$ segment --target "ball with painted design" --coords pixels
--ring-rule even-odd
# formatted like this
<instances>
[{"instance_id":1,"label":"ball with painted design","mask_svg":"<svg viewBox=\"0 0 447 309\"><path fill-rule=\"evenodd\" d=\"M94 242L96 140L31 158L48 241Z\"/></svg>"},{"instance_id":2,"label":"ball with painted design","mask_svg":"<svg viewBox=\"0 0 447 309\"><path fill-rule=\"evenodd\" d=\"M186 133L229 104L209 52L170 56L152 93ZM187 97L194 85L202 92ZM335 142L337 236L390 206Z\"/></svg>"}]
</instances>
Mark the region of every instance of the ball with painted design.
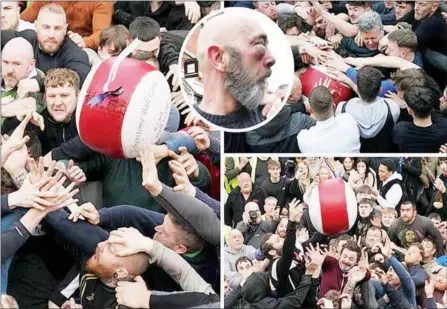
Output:
<instances>
[{"instance_id":1,"label":"ball with painted design","mask_svg":"<svg viewBox=\"0 0 447 309\"><path fill-rule=\"evenodd\" d=\"M153 66L142 61L129 58L121 59L114 57L103 61L92 69L85 81L79 95L76 115L77 127L81 139L87 146L100 153L117 158L135 158L144 145L149 143L153 144L159 139L166 126L169 116L171 97L169 85L162 73Z\"/></svg>"}]
</instances>

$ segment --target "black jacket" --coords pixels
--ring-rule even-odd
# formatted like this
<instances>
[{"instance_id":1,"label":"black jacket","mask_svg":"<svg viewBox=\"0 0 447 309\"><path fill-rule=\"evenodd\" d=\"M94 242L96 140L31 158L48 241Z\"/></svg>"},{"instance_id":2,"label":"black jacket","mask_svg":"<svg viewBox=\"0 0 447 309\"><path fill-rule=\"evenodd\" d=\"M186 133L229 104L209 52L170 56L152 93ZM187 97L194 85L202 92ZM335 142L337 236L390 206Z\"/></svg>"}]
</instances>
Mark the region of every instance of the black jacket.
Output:
<instances>
[{"instance_id":1,"label":"black jacket","mask_svg":"<svg viewBox=\"0 0 447 309\"><path fill-rule=\"evenodd\" d=\"M234 228L242 219L242 215L244 211L245 207L247 203L252 201L257 203L260 210L263 209L265 199L267 195L264 189L253 184L252 192L246 201L244 199L240 191L240 187L233 189L229 195L226 203L225 204L224 212L225 224Z\"/></svg>"},{"instance_id":2,"label":"black jacket","mask_svg":"<svg viewBox=\"0 0 447 309\"><path fill-rule=\"evenodd\" d=\"M275 118L260 128L246 133L246 141L249 148L249 152L264 153L296 153L300 152L297 140L297 134L303 129L308 129L314 125L315 125L315 121L308 116L300 112L292 112L292 108L289 106L284 106Z\"/></svg>"},{"instance_id":3,"label":"black jacket","mask_svg":"<svg viewBox=\"0 0 447 309\"><path fill-rule=\"evenodd\" d=\"M137 17L142 16L149 17L157 21L160 26L166 28L168 31L173 30L190 30L194 25L190 22L185 14L185 9L183 5L177 5L173 2L167 1L163 1L161 7L153 13L150 6L151 1L117 1L114 5L114 13L112 18L113 24L121 24L129 28L129 26ZM202 7L210 6L215 1L196 1Z\"/></svg>"},{"instance_id":4,"label":"black jacket","mask_svg":"<svg viewBox=\"0 0 447 309\"><path fill-rule=\"evenodd\" d=\"M8 30L1 30L1 48L3 48L9 40L18 37L24 38L31 43L34 50L34 55L36 62L36 67L46 74L50 69L63 68L70 69L76 72L79 76L82 85L91 68L89 62L87 54L74 43L71 39L67 38L65 39L58 52L52 55L45 54L39 47L38 45L36 32L32 30L26 30L19 32ZM43 90L43 85L40 85L42 92Z\"/></svg>"}]
</instances>

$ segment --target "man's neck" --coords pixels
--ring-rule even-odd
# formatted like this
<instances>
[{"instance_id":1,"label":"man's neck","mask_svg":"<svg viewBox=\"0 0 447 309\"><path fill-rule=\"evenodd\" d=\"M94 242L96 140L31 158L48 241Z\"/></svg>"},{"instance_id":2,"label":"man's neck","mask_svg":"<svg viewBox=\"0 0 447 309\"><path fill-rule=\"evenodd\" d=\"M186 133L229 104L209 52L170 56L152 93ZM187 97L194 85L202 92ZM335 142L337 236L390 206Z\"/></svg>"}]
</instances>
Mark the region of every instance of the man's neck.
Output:
<instances>
[{"instance_id":1,"label":"man's neck","mask_svg":"<svg viewBox=\"0 0 447 309\"><path fill-rule=\"evenodd\" d=\"M239 107L239 103L235 99L224 87L222 78L213 79L213 75L203 78L204 82L204 89L205 89L202 101L200 103L200 109L205 112L209 114L216 115L227 115L232 113L236 111Z\"/></svg>"},{"instance_id":2,"label":"man's neck","mask_svg":"<svg viewBox=\"0 0 447 309\"><path fill-rule=\"evenodd\" d=\"M429 118L420 119L422 118L415 118L413 119L413 123L418 127L423 127L423 128L431 126L432 124L431 116L427 117Z\"/></svg>"},{"instance_id":3,"label":"man's neck","mask_svg":"<svg viewBox=\"0 0 447 309\"><path fill-rule=\"evenodd\" d=\"M416 221L417 215L409 222L404 224L408 225L412 225L410 224L414 223L415 219Z\"/></svg>"},{"instance_id":4,"label":"man's neck","mask_svg":"<svg viewBox=\"0 0 447 309\"><path fill-rule=\"evenodd\" d=\"M405 56L407 57L402 58L410 62L413 62L415 58L415 54L414 52L410 52Z\"/></svg>"},{"instance_id":5,"label":"man's neck","mask_svg":"<svg viewBox=\"0 0 447 309\"><path fill-rule=\"evenodd\" d=\"M278 177L270 177L271 182L274 183L278 183L280 180L280 176Z\"/></svg>"},{"instance_id":6,"label":"man's neck","mask_svg":"<svg viewBox=\"0 0 447 309\"><path fill-rule=\"evenodd\" d=\"M316 114L314 113L315 120L318 122L322 122L327 120L333 117L334 117L334 113L333 112L329 114Z\"/></svg>"},{"instance_id":7,"label":"man's neck","mask_svg":"<svg viewBox=\"0 0 447 309\"><path fill-rule=\"evenodd\" d=\"M250 196L251 192L241 192L245 199L246 199Z\"/></svg>"},{"instance_id":8,"label":"man's neck","mask_svg":"<svg viewBox=\"0 0 447 309\"><path fill-rule=\"evenodd\" d=\"M434 256L430 256L432 257L424 258L422 259L422 263L426 264L431 262L434 261L435 257L434 259Z\"/></svg>"},{"instance_id":9,"label":"man's neck","mask_svg":"<svg viewBox=\"0 0 447 309\"><path fill-rule=\"evenodd\" d=\"M100 279L102 283L108 287L115 288L117 287L117 280L112 279L106 280Z\"/></svg>"}]
</instances>

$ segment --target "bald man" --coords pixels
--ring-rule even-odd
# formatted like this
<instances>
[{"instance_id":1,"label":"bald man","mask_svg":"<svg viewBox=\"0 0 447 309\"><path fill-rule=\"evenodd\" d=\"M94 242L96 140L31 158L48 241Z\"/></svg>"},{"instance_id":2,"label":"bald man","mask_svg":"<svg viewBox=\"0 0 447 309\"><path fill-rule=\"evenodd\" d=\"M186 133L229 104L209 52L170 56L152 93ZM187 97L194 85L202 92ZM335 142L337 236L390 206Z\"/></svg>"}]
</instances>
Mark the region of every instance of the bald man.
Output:
<instances>
[{"instance_id":1,"label":"bald man","mask_svg":"<svg viewBox=\"0 0 447 309\"><path fill-rule=\"evenodd\" d=\"M30 91L27 86L31 79L37 76L37 72L35 68L35 61L33 48L29 42L23 38L18 37L13 39L6 44L2 51L2 83L1 87L2 109L1 107L2 125L5 118L13 117L25 110L42 111L44 107L41 94L36 92Z\"/></svg>"},{"instance_id":2,"label":"bald man","mask_svg":"<svg viewBox=\"0 0 447 309\"><path fill-rule=\"evenodd\" d=\"M237 224L236 228L243 233L244 239L244 245L250 245L256 248L259 248L261 244L261 240L264 235L268 233L274 233L277 226L277 222L271 221L266 221L262 220L261 216L261 212L259 207L257 203L253 202L250 202L245 205L245 210L242 216L243 220Z\"/></svg>"},{"instance_id":3,"label":"bald man","mask_svg":"<svg viewBox=\"0 0 447 309\"><path fill-rule=\"evenodd\" d=\"M194 107L204 118L216 125L226 128L239 129L248 128L260 123L264 120L259 106L264 96L267 78L271 75L271 67L275 64L275 60L268 48L268 41L267 36L260 26L251 15L240 16L235 13L227 11L223 14L214 16L208 19L199 34L197 46L197 56L204 86L204 93L202 101Z\"/></svg>"},{"instance_id":4,"label":"bald man","mask_svg":"<svg viewBox=\"0 0 447 309\"><path fill-rule=\"evenodd\" d=\"M8 30L21 31L29 29L34 31L35 25L29 22L20 19L20 7L18 1L1 1L1 30Z\"/></svg>"},{"instance_id":5,"label":"bald man","mask_svg":"<svg viewBox=\"0 0 447 309\"><path fill-rule=\"evenodd\" d=\"M238 187L234 188L230 193L224 208L225 225L235 227L243 219L242 215L246 204L252 201L259 205L263 210L264 203L267 195L264 189L260 187L253 183L251 178L249 174L245 172L238 175Z\"/></svg>"},{"instance_id":6,"label":"bald man","mask_svg":"<svg viewBox=\"0 0 447 309\"><path fill-rule=\"evenodd\" d=\"M66 68L75 71L79 76L82 84L90 70L89 60L87 54L81 49L70 39L66 38L67 28L67 23L64 9L60 5L54 4L47 4L40 9L39 14L35 23L37 31L27 30L19 32L11 30L2 30L1 37L1 47L3 49L7 42L16 37L21 37L27 40L32 46L34 50L34 56L36 63L36 67L45 73L50 69L61 68ZM36 78L31 85L28 85L29 89L38 91L39 89L43 91L43 79Z\"/></svg>"}]
</instances>

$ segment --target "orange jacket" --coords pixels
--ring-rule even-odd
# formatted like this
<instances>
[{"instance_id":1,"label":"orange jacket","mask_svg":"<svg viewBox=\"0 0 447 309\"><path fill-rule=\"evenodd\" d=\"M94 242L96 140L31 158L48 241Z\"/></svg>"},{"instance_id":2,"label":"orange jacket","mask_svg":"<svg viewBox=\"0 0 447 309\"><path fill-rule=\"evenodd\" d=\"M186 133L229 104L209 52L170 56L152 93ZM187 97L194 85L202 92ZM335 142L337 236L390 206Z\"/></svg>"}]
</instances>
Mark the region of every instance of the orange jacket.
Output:
<instances>
[{"instance_id":1,"label":"orange jacket","mask_svg":"<svg viewBox=\"0 0 447 309\"><path fill-rule=\"evenodd\" d=\"M55 3L61 5L64 9L67 17L68 29L79 34L83 37L85 43L87 48L97 49L99 42L99 37L101 30L110 26L113 13L113 6L114 2L110 1L98 2L100 1L91 1L87 2L81 1L34 1L21 15L21 19L31 22L34 22L37 18L40 8L45 5L51 3Z\"/></svg>"}]
</instances>

